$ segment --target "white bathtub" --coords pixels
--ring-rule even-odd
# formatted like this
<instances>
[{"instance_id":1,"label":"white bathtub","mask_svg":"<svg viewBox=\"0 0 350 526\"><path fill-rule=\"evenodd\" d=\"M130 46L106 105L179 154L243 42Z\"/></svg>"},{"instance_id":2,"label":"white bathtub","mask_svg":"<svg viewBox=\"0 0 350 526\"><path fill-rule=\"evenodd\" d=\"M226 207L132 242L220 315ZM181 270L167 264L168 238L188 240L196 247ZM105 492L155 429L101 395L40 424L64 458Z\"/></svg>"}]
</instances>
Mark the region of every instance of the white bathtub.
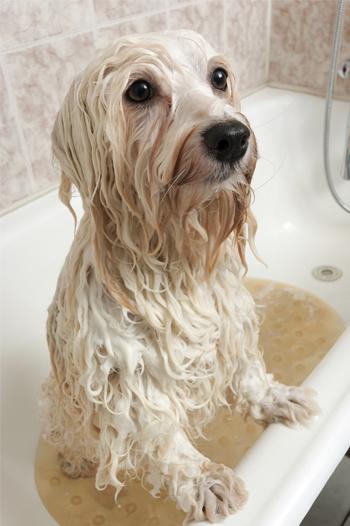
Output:
<instances>
[{"instance_id":1,"label":"white bathtub","mask_svg":"<svg viewBox=\"0 0 350 526\"><path fill-rule=\"evenodd\" d=\"M263 278L285 281L306 289L324 299L338 311L346 322L350 324L350 215L343 211L334 201L327 186L323 166L323 139L324 99L299 93L267 88L245 99L242 110L249 118L257 136L260 157L254 177L255 203L253 207L258 223L256 242L259 254L269 267L265 268L253 257L249 257L249 274ZM350 206L350 182L339 177L344 157L346 127L350 103L336 102L333 107L330 148L331 171L335 174L336 186L341 196ZM317 281L311 274L312 269L321 265L338 266L343 273L343 278L333 282Z\"/></svg>"},{"instance_id":2,"label":"white bathtub","mask_svg":"<svg viewBox=\"0 0 350 526\"><path fill-rule=\"evenodd\" d=\"M350 218L333 203L324 181L321 140L324 100L288 91L265 89L244 100L243 108L256 130L261 156L255 177L256 197L254 208L259 224L257 243L259 254L270 265L267 269L250 257L250 275L286 281L316 293L339 311L345 320L350 321ZM0 219L1 279L1 458L2 462L1 505L1 524L8 526L22 526L26 524L49 526L56 524L43 507L35 490L33 462L39 431L37 404L40 385L50 367L45 338L46 309L51 300L59 271L73 236L73 223L66 209L59 203L55 192L31 203ZM292 431L279 425L270 425L237 468L249 487L250 499L244 510L224 521L225 526L297 526L350 444L350 333L349 329L306 381L318 391L323 414L311 430ZM342 268L342 279L332 283L317 282L311 275L311 268L323 264L329 264ZM341 137L345 123L346 103L337 103L335 108L339 125L336 133ZM350 197L350 183L344 183L339 189Z\"/></svg>"}]
</instances>

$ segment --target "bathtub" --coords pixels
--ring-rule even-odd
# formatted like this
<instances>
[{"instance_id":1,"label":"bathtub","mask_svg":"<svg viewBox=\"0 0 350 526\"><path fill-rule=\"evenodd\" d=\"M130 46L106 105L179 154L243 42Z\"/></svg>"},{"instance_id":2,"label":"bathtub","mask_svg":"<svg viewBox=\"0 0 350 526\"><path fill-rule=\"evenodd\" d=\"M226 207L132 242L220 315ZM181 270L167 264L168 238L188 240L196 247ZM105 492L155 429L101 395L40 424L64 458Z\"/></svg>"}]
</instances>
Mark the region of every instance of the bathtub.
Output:
<instances>
[{"instance_id":1,"label":"bathtub","mask_svg":"<svg viewBox=\"0 0 350 526\"><path fill-rule=\"evenodd\" d=\"M288 282L313 292L333 306L349 324L350 318L350 218L333 202L325 183L322 161L322 134L324 101L320 98L289 91L266 88L245 99L243 108L256 132L259 144L260 158L254 179L255 199L253 207L259 226L256 242L259 255L267 263L267 268L249 253L249 275ZM3 217L0 222L1 272L1 444L2 475L1 492L1 525L20 526L28 522L37 526L52 526L56 524L42 505L35 488L33 462L40 429L37 413L37 402L41 384L49 369L49 361L45 338L46 309L52 298L58 274L73 236L73 221L58 199L56 190ZM350 331L348 328L305 383L318 391L322 414L311 429L294 431L277 424L269 427L236 467L249 489L250 499L242 511L222 522L227 526L294 526L298 525L350 444ZM334 114L337 124L333 131L333 168L339 169L348 103L337 102L334 106ZM342 276L338 281L326 282L316 280L310 271L319 265L330 265L342 269ZM339 191L350 200L350 183L339 182ZM79 197L72 200L80 211Z\"/></svg>"}]
</instances>

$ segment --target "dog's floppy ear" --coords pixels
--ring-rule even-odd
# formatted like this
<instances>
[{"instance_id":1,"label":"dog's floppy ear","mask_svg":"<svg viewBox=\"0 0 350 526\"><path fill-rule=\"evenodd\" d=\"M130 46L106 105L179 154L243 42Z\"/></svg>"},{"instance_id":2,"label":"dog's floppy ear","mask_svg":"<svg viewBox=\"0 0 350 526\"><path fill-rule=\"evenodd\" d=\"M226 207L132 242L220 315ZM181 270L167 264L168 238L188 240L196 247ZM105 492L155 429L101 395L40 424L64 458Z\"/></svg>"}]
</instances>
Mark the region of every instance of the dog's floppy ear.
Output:
<instances>
[{"instance_id":1,"label":"dog's floppy ear","mask_svg":"<svg viewBox=\"0 0 350 526\"><path fill-rule=\"evenodd\" d=\"M107 292L128 310L135 312L135 307L130 301L114 269L112 254L115 238L111 229L118 229L118 210L121 204L116 189L116 176L111 145L106 133L106 91L107 82L106 75L112 71L92 66L74 81L57 116L52 133L53 154L60 164L61 174L59 197L72 213L76 221L75 213L70 203L72 187L76 187L81 196L85 213L90 217L90 233L96 265Z\"/></svg>"}]
</instances>

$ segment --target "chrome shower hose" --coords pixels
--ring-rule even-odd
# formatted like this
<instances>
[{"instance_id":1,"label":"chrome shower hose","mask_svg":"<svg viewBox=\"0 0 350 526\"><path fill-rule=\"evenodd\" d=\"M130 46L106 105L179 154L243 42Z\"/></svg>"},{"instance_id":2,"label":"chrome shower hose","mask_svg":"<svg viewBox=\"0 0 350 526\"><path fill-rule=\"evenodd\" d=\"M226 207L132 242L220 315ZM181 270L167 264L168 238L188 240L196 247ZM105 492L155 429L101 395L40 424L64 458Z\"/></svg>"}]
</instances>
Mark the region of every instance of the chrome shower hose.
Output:
<instances>
[{"instance_id":1,"label":"chrome shower hose","mask_svg":"<svg viewBox=\"0 0 350 526\"><path fill-rule=\"evenodd\" d=\"M324 126L324 164L327 183L330 191L335 200L342 209L350 214L350 206L341 199L338 194L331 176L329 156L330 123L332 104L332 100L336 75L337 58L338 56L341 40L342 29L345 6L345 0L339 0L335 26L331 63L326 99L325 123Z\"/></svg>"}]
</instances>

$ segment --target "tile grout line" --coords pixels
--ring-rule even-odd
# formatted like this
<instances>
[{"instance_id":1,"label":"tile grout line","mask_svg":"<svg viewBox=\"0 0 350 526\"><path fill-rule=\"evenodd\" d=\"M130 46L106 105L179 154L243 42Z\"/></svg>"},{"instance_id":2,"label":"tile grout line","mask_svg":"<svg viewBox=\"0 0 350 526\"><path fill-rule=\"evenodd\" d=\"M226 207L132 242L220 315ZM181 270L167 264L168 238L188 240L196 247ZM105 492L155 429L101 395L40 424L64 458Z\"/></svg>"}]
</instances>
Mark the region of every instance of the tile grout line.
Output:
<instances>
[{"instance_id":1,"label":"tile grout line","mask_svg":"<svg viewBox=\"0 0 350 526\"><path fill-rule=\"evenodd\" d=\"M271 38L272 16L272 4L273 0L268 0L267 19L267 32L266 53L266 68L265 70L266 82L269 82L270 70L270 64L271 42Z\"/></svg>"},{"instance_id":2,"label":"tile grout line","mask_svg":"<svg viewBox=\"0 0 350 526\"><path fill-rule=\"evenodd\" d=\"M171 0L167 0L166 9L166 30L170 30L170 8Z\"/></svg>"},{"instance_id":3,"label":"tile grout line","mask_svg":"<svg viewBox=\"0 0 350 526\"><path fill-rule=\"evenodd\" d=\"M91 28L93 38L94 48L97 49L98 33L97 25L96 20L96 15L95 11L94 0L90 0L89 3L89 17L91 24L92 30Z\"/></svg>"},{"instance_id":4,"label":"tile grout line","mask_svg":"<svg viewBox=\"0 0 350 526\"><path fill-rule=\"evenodd\" d=\"M224 46L223 53L226 55L228 52L228 44L227 25L227 9L226 0L223 0L223 20L224 40Z\"/></svg>"},{"instance_id":5,"label":"tile grout line","mask_svg":"<svg viewBox=\"0 0 350 526\"><path fill-rule=\"evenodd\" d=\"M9 49L0 49L0 53L3 55L8 55L47 44L58 42L71 37L82 35L87 33L114 26L115 25L126 22L143 19L146 17L150 17L155 15L162 14L190 6L197 4L196 0L192 0L179 5L169 6L162 9L148 11L147 13L140 13L97 23L92 26L90 25L87 27L80 31L73 31L49 36L33 41L28 42Z\"/></svg>"},{"instance_id":6,"label":"tile grout line","mask_svg":"<svg viewBox=\"0 0 350 526\"><path fill-rule=\"evenodd\" d=\"M31 188L33 193L35 193L36 184L33 172L31 159L29 153L23 129L22 122L17 105L14 91L12 87L10 77L5 58L0 54L0 66L3 73L4 80L9 102L9 108L15 122L15 127L17 134L17 136L25 164L25 167Z\"/></svg>"}]
</instances>

